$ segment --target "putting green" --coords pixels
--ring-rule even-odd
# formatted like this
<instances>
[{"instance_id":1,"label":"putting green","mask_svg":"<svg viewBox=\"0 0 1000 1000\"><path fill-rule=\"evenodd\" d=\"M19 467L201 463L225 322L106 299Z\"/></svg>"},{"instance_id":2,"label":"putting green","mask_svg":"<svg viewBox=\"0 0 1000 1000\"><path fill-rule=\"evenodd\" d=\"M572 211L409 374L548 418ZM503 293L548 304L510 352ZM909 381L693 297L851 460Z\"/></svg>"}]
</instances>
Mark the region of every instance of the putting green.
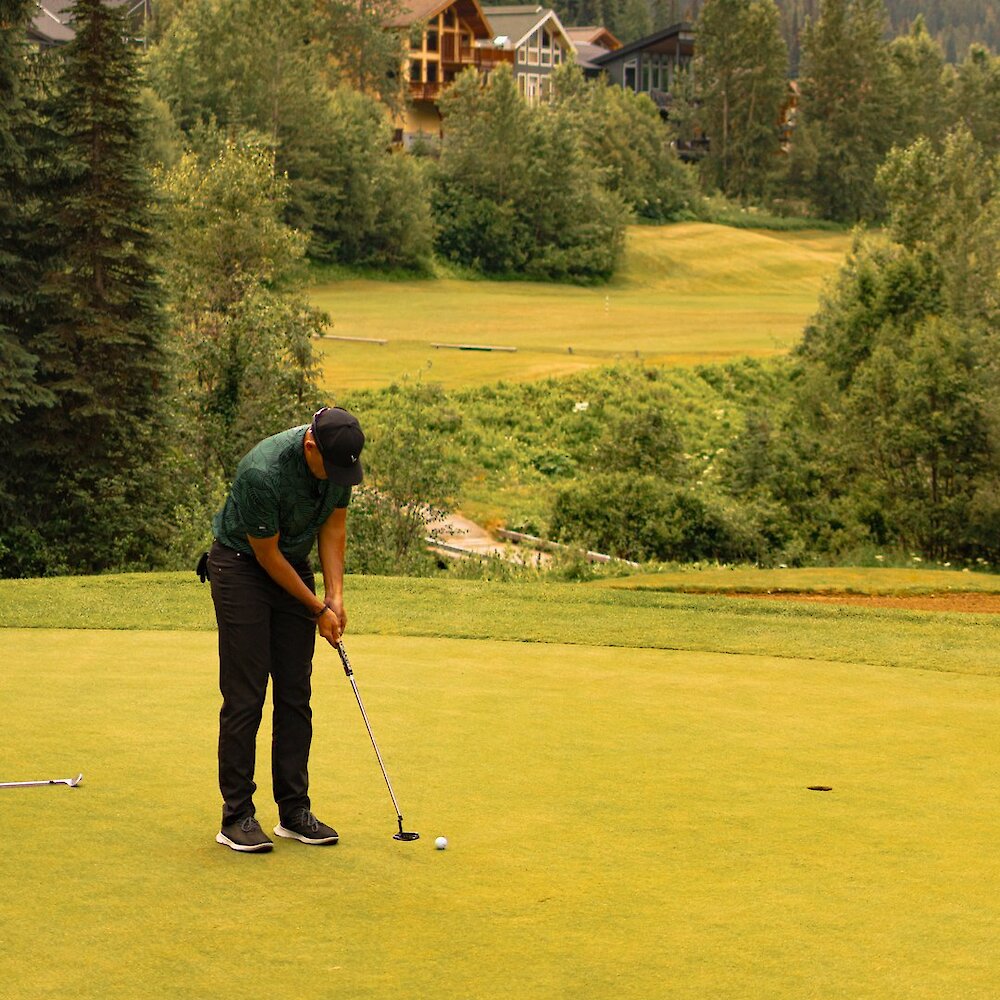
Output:
<instances>
[{"instance_id":1,"label":"putting green","mask_svg":"<svg viewBox=\"0 0 1000 1000\"><path fill-rule=\"evenodd\" d=\"M242 857L215 844L215 637L207 632L67 631L4 629L4 729L3 779L86 775L82 787L0 790L6 838L2 861L0 993L10 1000L53 998L214 997L240 991L262 996L530 998L889 998L994 997L1000 970L995 938L1000 903L995 776L1000 766L1000 707L996 678L759 656L427 638L354 636L349 646L361 690L408 825L423 835L414 845L393 842L393 811L351 691L332 653L317 658L312 786L316 811L343 834L340 846L324 849L280 841L270 856ZM257 810L265 826L276 821L268 793L265 724ZM439 833L450 839L445 853L432 848Z\"/></svg>"}]
</instances>

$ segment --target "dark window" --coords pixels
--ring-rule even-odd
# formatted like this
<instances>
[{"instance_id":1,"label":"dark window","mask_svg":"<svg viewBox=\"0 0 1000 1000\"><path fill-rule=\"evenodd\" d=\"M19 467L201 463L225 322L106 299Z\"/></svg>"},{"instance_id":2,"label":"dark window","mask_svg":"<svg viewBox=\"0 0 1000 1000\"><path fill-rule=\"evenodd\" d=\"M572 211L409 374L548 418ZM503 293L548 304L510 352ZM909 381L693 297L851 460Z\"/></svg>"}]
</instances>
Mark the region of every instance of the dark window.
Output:
<instances>
[{"instance_id":1,"label":"dark window","mask_svg":"<svg viewBox=\"0 0 1000 1000\"><path fill-rule=\"evenodd\" d=\"M429 52L439 52L439 37L437 29L428 29L426 35L426 50Z\"/></svg>"},{"instance_id":2,"label":"dark window","mask_svg":"<svg viewBox=\"0 0 1000 1000\"><path fill-rule=\"evenodd\" d=\"M426 67L426 81L429 83L436 83L438 80L438 63L434 61L428 61Z\"/></svg>"},{"instance_id":3,"label":"dark window","mask_svg":"<svg viewBox=\"0 0 1000 1000\"><path fill-rule=\"evenodd\" d=\"M422 82L422 60L411 60L410 65L410 82Z\"/></svg>"}]
</instances>

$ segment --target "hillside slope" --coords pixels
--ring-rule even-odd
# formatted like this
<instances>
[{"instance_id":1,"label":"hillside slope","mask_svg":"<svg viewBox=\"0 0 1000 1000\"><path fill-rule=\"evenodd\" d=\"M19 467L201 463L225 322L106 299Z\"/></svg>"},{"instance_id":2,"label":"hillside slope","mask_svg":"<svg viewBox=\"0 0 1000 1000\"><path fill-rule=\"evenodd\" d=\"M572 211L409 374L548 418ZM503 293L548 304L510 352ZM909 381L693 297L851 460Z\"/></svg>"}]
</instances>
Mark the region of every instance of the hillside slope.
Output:
<instances>
[{"instance_id":1,"label":"hillside slope","mask_svg":"<svg viewBox=\"0 0 1000 1000\"><path fill-rule=\"evenodd\" d=\"M320 343L324 388L334 398L347 390L379 387L401 378L419 376L451 388L494 382L501 379L522 381L569 374L639 355L645 361L691 364L748 355L764 356L783 352L798 341L805 323L816 309L822 288L836 273L851 243L850 233L809 231L791 233L738 229L698 222L659 227L636 226L629 228L625 265L609 286L585 287L525 282L470 281L451 278L406 281L346 280L314 286L310 299L332 317L332 336L370 341L325 340ZM491 345L517 349L483 354L435 348L435 343Z\"/></svg>"}]
</instances>

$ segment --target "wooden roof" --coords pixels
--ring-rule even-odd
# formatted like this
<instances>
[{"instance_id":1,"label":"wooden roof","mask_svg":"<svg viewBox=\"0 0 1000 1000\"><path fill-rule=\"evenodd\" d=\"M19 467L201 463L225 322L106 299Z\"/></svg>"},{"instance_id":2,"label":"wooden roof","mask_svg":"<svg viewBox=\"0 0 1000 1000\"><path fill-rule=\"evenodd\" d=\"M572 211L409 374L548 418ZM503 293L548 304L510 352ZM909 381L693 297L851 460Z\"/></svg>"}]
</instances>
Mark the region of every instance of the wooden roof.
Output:
<instances>
[{"instance_id":1,"label":"wooden roof","mask_svg":"<svg viewBox=\"0 0 1000 1000\"><path fill-rule=\"evenodd\" d=\"M472 27L476 38L492 39L493 35L489 23L484 15L478 0L403 0L403 5L397 14L386 22L387 27L407 28L430 20L449 8L454 8L460 18Z\"/></svg>"},{"instance_id":2,"label":"wooden roof","mask_svg":"<svg viewBox=\"0 0 1000 1000\"><path fill-rule=\"evenodd\" d=\"M611 51L621 48L622 44L612 32L603 26L577 26L565 28L567 35L574 44L582 43L602 48L607 51Z\"/></svg>"}]
</instances>

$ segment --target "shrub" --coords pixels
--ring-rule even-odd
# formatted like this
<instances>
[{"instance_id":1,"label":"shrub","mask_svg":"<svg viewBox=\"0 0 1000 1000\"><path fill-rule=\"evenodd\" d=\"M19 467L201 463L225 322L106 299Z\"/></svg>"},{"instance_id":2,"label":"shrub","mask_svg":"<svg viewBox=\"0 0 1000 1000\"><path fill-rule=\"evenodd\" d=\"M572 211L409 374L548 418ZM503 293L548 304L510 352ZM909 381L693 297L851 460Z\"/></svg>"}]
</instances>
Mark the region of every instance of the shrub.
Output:
<instances>
[{"instance_id":1,"label":"shrub","mask_svg":"<svg viewBox=\"0 0 1000 1000\"><path fill-rule=\"evenodd\" d=\"M753 556L753 538L731 521L721 505L686 488L674 486L655 476L608 472L575 482L557 493L553 507L552 531L559 540L622 558L640 561L694 561L701 560L736 561Z\"/></svg>"}]
</instances>

